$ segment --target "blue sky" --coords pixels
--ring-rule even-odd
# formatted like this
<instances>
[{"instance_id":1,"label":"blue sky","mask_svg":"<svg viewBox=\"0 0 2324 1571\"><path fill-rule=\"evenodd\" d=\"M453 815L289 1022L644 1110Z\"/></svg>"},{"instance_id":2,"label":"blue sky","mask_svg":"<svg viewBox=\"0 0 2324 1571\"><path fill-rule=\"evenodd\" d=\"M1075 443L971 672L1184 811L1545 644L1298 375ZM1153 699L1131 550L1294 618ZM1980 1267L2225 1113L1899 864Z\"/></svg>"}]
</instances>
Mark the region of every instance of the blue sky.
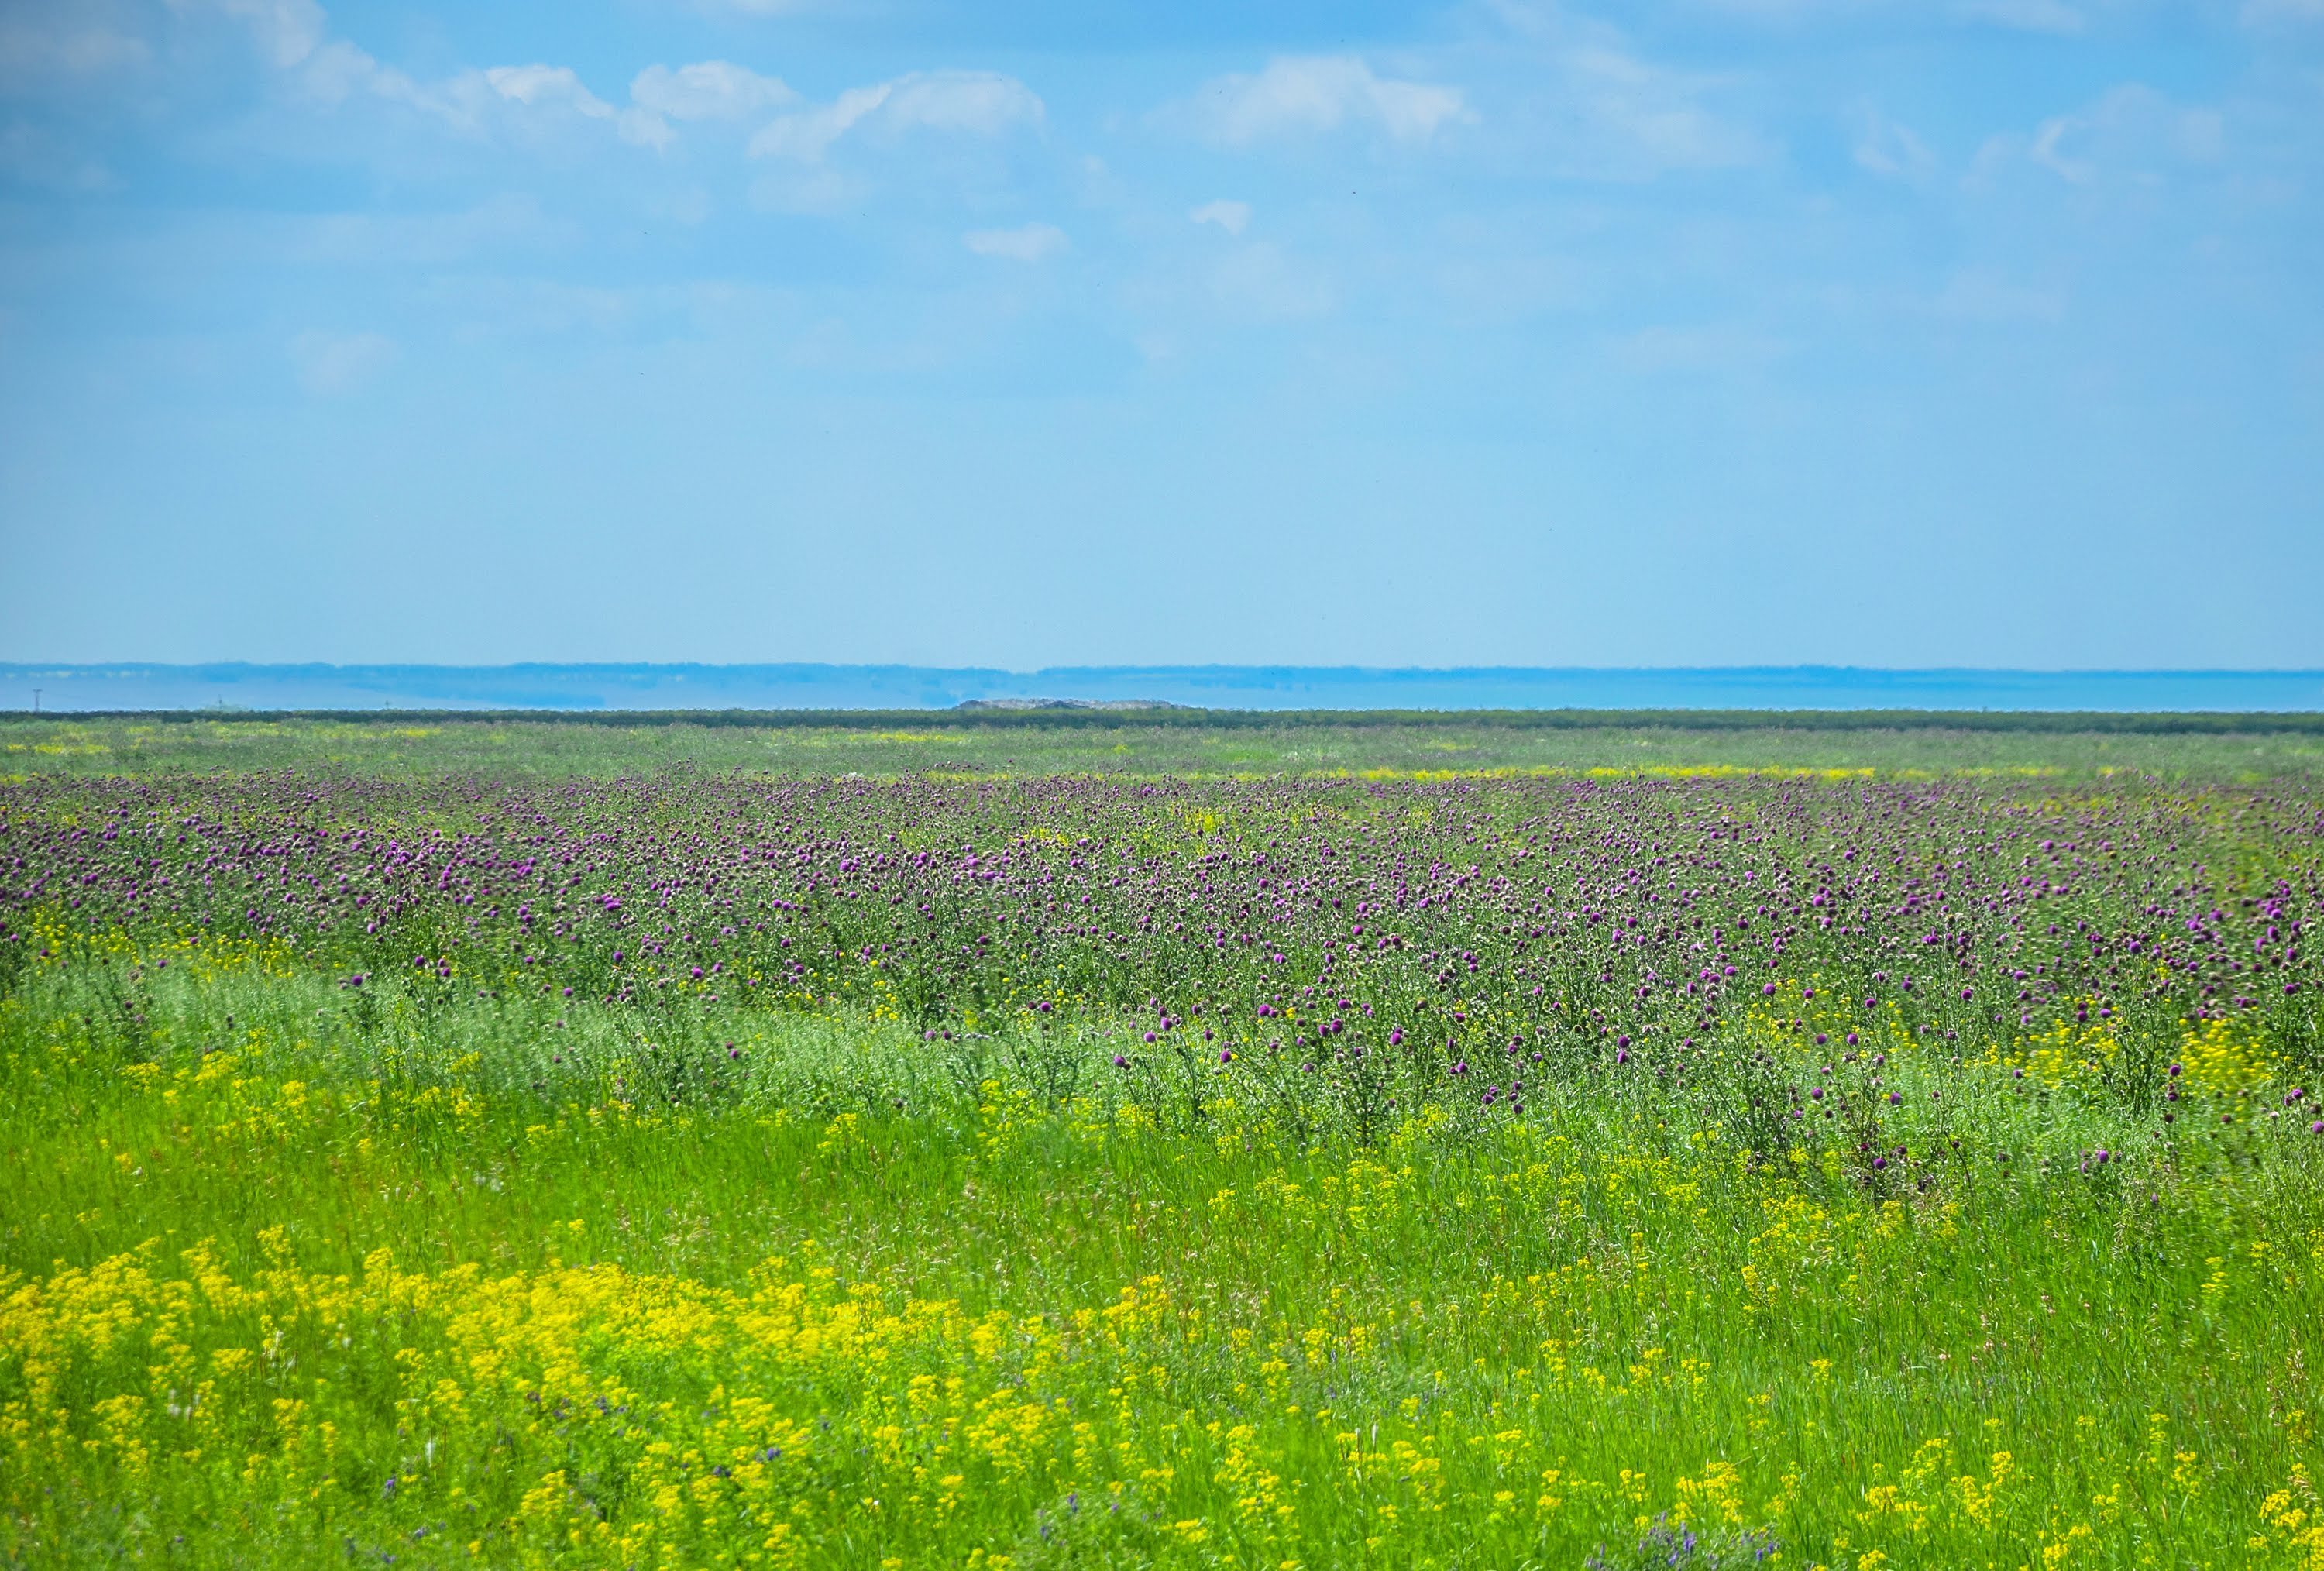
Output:
<instances>
[{"instance_id":1,"label":"blue sky","mask_svg":"<svg viewBox=\"0 0 2324 1571\"><path fill-rule=\"evenodd\" d=\"M1831 663L2104 668L2324 666L2324 0L1640 0L1626 5L631 0L459 5L383 0L0 0L0 659L891 661L1010 666L1176 661L1577 665Z\"/></svg>"}]
</instances>

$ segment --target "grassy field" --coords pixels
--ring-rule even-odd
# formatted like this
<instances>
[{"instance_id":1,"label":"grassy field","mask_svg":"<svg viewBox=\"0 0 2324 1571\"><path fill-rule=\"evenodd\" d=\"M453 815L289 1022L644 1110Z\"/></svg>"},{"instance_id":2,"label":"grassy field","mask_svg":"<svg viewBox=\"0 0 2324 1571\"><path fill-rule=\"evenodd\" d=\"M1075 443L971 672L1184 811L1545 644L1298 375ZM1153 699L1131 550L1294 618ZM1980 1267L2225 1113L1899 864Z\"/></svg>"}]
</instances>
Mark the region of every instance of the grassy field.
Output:
<instances>
[{"instance_id":1,"label":"grassy field","mask_svg":"<svg viewBox=\"0 0 2324 1571\"><path fill-rule=\"evenodd\" d=\"M939 712L818 716L814 724L762 724L742 716L456 719L449 716L303 718L0 717L0 772L80 774L291 768L383 776L475 772L494 777L608 776L676 767L792 775L1141 773L1185 777L1289 774L1788 769L1932 775L1982 771L2082 778L2113 771L2252 782L2324 772L2324 717L2305 716L2062 716L1972 714L1933 725L1925 716L1734 716L1675 717L1568 716L1238 716L1223 725L1193 716L1099 716L1062 723L1038 716L991 716Z\"/></svg>"},{"instance_id":2,"label":"grassy field","mask_svg":"<svg viewBox=\"0 0 2324 1571\"><path fill-rule=\"evenodd\" d=\"M120 722L14 724L0 824L0 1560L10 1565L713 1566L2324 1566L2316 1428L2324 1345L2324 1019L2310 944L2324 883L2324 807L2306 734L1385 726L805 728Z\"/></svg>"}]
</instances>

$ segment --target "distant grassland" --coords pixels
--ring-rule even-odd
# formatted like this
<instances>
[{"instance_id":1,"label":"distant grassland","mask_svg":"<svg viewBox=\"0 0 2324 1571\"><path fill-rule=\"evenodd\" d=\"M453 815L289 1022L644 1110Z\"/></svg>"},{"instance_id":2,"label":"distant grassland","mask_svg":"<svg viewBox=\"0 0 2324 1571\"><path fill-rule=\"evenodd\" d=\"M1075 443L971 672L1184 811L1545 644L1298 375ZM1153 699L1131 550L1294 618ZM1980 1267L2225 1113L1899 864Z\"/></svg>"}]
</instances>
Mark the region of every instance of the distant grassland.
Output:
<instances>
[{"instance_id":1,"label":"distant grassland","mask_svg":"<svg viewBox=\"0 0 2324 1571\"><path fill-rule=\"evenodd\" d=\"M877 714L494 716L405 714L206 717L0 718L0 773L16 776L291 768L331 774L609 777L674 766L798 776L899 776L931 772L1019 776L1081 772L1208 777L1274 774L1442 777L1497 772L1868 771L1886 778L1978 772L2088 778L2120 771L2172 779L2255 781L2324 772L2324 716L1676 713L1362 714L1268 715L1213 712L982 714L913 711Z\"/></svg>"}]
</instances>

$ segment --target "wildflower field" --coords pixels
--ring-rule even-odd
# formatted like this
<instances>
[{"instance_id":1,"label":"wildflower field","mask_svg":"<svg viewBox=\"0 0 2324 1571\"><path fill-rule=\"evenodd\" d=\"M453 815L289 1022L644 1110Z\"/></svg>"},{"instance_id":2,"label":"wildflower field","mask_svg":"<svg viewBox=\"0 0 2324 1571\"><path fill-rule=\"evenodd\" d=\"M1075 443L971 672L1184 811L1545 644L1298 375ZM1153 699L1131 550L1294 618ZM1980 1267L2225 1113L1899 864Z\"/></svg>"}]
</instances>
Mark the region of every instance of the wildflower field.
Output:
<instances>
[{"instance_id":1,"label":"wildflower field","mask_svg":"<svg viewBox=\"0 0 2324 1571\"><path fill-rule=\"evenodd\" d=\"M976 741L978 766L849 775L669 757L515 758L495 772L481 730L441 769L332 762L328 731L288 732L281 767L176 768L202 729L164 734L137 768L108 750L134 729L13 727L0 823L0 1565L924 1567L2323 1567L2324 993L2313 941L2324 890L2324 785L2218 738L2199 770L2100 762L2101 741L2013 737L2010 762L1853 761L1894 741L1787 736L1784 759L1697 754L1641 769L1627 737L1572 741L1572 766L1011 772L1028 733Z\"/></svg>"}]
</instances>

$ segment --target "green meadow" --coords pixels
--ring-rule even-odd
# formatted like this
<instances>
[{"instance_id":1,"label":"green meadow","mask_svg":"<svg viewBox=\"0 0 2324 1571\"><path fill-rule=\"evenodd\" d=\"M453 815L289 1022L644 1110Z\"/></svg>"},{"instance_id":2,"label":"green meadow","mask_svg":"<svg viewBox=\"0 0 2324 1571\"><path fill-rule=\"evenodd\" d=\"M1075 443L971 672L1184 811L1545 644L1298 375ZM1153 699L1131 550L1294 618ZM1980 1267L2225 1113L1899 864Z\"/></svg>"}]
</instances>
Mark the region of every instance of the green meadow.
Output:
<instances>
[{"instance_id":1,"label":"green meadow","mask_svg":"<svg viewBox=\"0 0 2324 1571\"><path fill-rule=\"evenodd\" d=\"M10 723L0 814L0 1562L10 1566L807 1567L2323 1567L2323 1046L2310 953L2324 863L2314 731L1502 725L1447 719L1268 724L585 725L438 719Z\"/></svg>"}]
</instances>

